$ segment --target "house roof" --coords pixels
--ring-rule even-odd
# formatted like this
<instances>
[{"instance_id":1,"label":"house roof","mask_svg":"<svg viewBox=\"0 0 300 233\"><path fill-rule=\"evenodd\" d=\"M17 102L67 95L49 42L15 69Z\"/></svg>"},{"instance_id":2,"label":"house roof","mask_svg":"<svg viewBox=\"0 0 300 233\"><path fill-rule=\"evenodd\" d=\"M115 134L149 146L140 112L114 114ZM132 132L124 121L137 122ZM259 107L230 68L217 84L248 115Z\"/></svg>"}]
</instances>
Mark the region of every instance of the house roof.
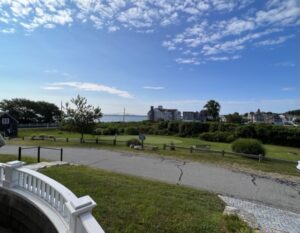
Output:
<instances>
[{"instance_id":1,"label":"house roof","mask_svg":"<svg viewBox=\"0 0 300 233\"><path fill-rule=\"evenodd\" d=\"M6 115L14 121L18 123L18 121L12 116L8 113L6 112L0 112L0 117L4 116L5 115Z\"/></svg>"}]
</instances>

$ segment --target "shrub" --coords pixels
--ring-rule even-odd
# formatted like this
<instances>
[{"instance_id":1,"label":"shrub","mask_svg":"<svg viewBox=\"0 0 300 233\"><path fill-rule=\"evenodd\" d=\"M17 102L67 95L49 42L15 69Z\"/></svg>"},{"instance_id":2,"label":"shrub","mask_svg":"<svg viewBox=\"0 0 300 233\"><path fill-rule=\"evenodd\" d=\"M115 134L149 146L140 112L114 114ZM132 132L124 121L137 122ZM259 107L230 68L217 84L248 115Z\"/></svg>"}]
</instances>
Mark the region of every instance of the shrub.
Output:
<instances>
[{"instance_id":1,"label":"shrub","mask_svg":"<svg viewBox=\"0 0 300 233\"><path fill-rule=\"evenodd\" d=\"M235 140L236 139L235 135L229 132L226 132L217 131L213 132L208 132L200 134L200 139L208 141L219 142L231 142Z\"/></svg>"},{"instance_id":2,"label":"shrub","mask_svg":"<svg viewBox=\"0 0 300 233\"><path fill-rule=\"evenodd\" d=\"M258 155L260 154L265 155L265 149L260 141L253 139L241 138L236 140L232 143L232 149L234 152L241 153Z\"/></svg>"},{"instance_id":3,"label":"shrub","mask_svg":"<svg viewBox=\"0 0 300 233\"><path fill-rule=\"evenodd\" d=\"M138 129L134 127L131 127L127 128L125 132L127 133L125 134L132 135L138 135L139 133Z\"/></svg>"},{"instance_id":4,"label":"shrub","mask_svg":"<svg viewBox=\"0 0 300 233\"><path fill-rule=\"evenodd\" d=\"M134 138L133 138L131 139L130 139L126 141L126 145L129 147L131 145L135 145L133 146L137 145L141 145L141 143L138 139Z\"/></svg>"},{"instance_id":5,"label":"shrub","mask_svg":"<svg viewBox=\"0 0 300 233\"><path fill-rule=\"evenodd\" d=\"M94 134L97 135L102 135L102 133L103 129L101 128L97 128L94 130Z\"/></svg>"},{"instance_id":6,"label":"shrub","mask_svg":"<svg viewBox=\"0 0 300 233\"><path fill-rule=\"evenodd\" d=\"M118 133L118 129L117 128L109 127L108 128L102 129L102 135L114 135Z\"/></svg>"}]
</instances>

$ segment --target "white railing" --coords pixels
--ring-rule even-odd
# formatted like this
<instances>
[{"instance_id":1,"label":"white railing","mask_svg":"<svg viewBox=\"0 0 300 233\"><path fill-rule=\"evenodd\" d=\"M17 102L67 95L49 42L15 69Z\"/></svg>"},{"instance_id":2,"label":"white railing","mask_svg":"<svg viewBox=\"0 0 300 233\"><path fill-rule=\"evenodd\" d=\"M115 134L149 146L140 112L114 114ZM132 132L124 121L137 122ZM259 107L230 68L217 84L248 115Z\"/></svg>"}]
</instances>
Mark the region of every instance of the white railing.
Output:
<instances>
[{"instance_id":1,"label":"white railing","mask_svg":"<svg viewBox=\"0 0 300 233\"><path fill-rule=\"evenodd\" d=\"M23 163L19 161L13 161L5 164L0 164L0 186L13 190L21 190L43 201L43 203L57 213L65 223L67 227L67 232L74 233L104 233L104 231L91 214L92 209L97 205L89 196L78 198L71 191L61 184L54 180L36 171L23 167Z\"/></svg>"},{"instance_id":2,"label":"white railing","mask_svg":"<svg viewBox=\"0 0 300 233\"><path fill-rule=\"evenodd\" d=\"M4 164L0 163L0 187L2 185L4 178L5 180L4 173L4 167L2 165Z\"/></svg>"}]
</instances>

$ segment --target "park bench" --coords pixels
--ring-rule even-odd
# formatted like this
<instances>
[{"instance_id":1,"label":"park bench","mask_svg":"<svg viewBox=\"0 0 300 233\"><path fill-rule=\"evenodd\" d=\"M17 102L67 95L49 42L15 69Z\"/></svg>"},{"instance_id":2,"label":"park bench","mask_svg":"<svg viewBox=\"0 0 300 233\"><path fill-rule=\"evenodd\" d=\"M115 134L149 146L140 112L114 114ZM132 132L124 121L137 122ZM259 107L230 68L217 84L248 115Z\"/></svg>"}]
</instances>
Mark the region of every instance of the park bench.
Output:
<instances>
[{"instance_id":1,"label":"park bench","mask_svg":"<svg viewBox=\"0 0 300 233\"><path fill-rule=\"evenodd\" d=\"M202 144L203 145L193 145L192 148L195 149L201 149L210 150L211 148L211 146L210 145L206 145Z\"/></svg>"}]
</instances>

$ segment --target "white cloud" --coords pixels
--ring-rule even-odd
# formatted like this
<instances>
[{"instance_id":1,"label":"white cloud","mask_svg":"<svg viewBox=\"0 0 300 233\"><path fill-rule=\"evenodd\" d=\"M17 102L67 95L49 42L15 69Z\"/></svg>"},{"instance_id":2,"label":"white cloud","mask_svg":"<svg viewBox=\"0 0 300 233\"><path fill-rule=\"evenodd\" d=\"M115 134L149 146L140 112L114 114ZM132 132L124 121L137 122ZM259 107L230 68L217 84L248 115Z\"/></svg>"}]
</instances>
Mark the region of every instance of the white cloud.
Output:
<instances>
[{"instance_id":1,"label":"white cloud","mask_svg":"<svg viewBox=\"0 0 300 233\"><path fill-rule=\"evenodd\" d=\"M285 42L287 40L294 37L293 35L288 35L290 36L282 36L278 38L274 39L270 39L262 41L256 43L256 45L261 46L268 46L281 44Z\"/></svg>"},{"instance_id":2,"label":"white cloud","mask_svg":"<svg viewBox=\"0 0 300 233\"><path fill-rule=\"evenodd\" d=\"M294 63L285 61L286 62L279 62L274 64L275 66L284 67L295 67L295 64Z\"/></svg>"},{"instance_id":3,"label":"white cloud","mask_svg":"<svg viewBox=\"0 0 300 233\"><path fill-rule=\"evenodd\" d=\"M285 87L280 90L285 91L293 91L297 89L294 87Z\"/></svg>"},{"instance_id":4,"label":"white cloud","mask_svg":"<svg viewBox=\"0 0 300 233\"><path fill-rule=\"evenodd\" d=\"M158 86L144 86L143 89L154 90L164 90L165 88L166 87Z\"/></svg>"},{"instance_id":5,"label":"white cloud","mask_svg":"<svg viewBox=\"0 0 300 233\"><path fill-rule=\"evenodd\" d=\"M42 86L41 89L46 90L60 90L65 89L63 87L59 86Z\"/></svg>"},{"instance_id":6,"label":"white cloud","mask_svg":"<svg viewBox=\"0 0 300 233\"><path fill-rule=\"evenodd\" d=\"M262 38L268 35L272 36L276 33L283 30L287 27L296 27L300 25L300 2L296 0L273 0L263 1L258 8L248 9L255 0L127 0L20 0L0 0L0 28L7 28L8 23L10 28L15 30L21 28L26 31L33 31L39 28L52 29L61 26L69 26L76 22L89 24L98 29L104 29L112 33L119 30L130 30L140 33L151 33L158 30L162 27L178 26L181 31L162 42L162 46L171 51L177 50L184 54L188 49L194 58L180 58L175 61L181 64L199 64L199 62L224 60L228 57L233 57L237 51L241 52L245 49L256 44L264 46L284 43L287 39L282 35L278 39ZM9 33L8 29L2 29L0 32ZM220 59L209 58L216 57L216 53ZM264 41L256 42L260 38ZM6 27L1 27L3 23ZM214 17L210 17L213 13Z\"/></svg>"},{"instance_id":7,"label":"white cloud","mask_svg":"<svg viewBox=\"0 0 300 233\"><path fill-rule=\"evenodd\" d=\"M116 95L123 98L132 99L134 98L133 95L132 95L126 91L120 90L116 88L107 86L101 84L82 82L58 82L56 83L52 83L51 86L60 87L66 87L73 88L85 91L92 91L99 92L103 92L111 94Z\"/></svg>"},{"instance_id":8,"label":"white cloud","mask_svg":"<svg viewBox=\"0 0 300 233\"><path fill-rule=\"evenodd\" d=\"M58 70L56 69L48 69L50 70L45 70L42 72L47 73L58 73Z\"/></svg>"},{"instance_id":9,"label":"white cloud","mask_svg":"<svg viewBox=\"0 0 300 233\"><path fill-rule=\"evenodd\" d=\"M13 28L8 28L6 29L2 29L1 32L7 34L12 34L16 32L17 31Z\"/></svg>"},{"instance_id":10,"label":"white cloud","mask_svg":"<svg viewBox=\"0 0 300 233\"><path fill-rule=\"evenodd\" d=\"M191 64L198 65L203 63L204 62L200 62L197 58L193 57L189 58L178 58L174 60L179 64Z\"/></svg>"}]
</instances>

